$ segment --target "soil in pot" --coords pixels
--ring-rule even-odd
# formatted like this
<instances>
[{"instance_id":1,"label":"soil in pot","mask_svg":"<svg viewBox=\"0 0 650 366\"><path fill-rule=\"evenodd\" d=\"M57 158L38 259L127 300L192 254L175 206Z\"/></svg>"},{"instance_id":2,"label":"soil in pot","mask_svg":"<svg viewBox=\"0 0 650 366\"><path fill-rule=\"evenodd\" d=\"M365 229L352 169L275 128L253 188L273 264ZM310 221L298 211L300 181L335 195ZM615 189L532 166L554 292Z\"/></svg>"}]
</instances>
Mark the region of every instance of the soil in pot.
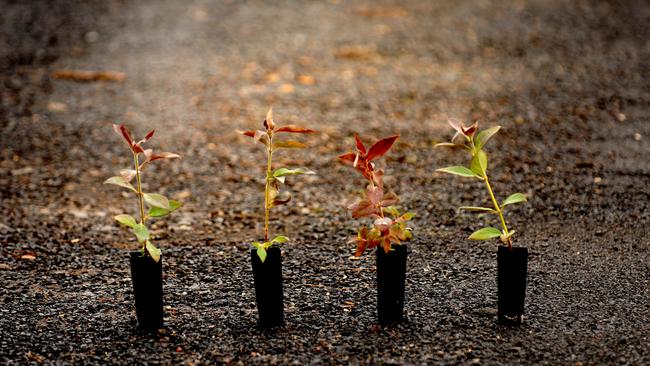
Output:
<instances>
[{"instance_id":1,"label":"soil in pot","mask_svg":"<svg viewBox=\"0 0 650 366\"><path fill-rule=\"evenodd\" d=\"M393 245L391 251L387 254L382 248L378 247L376 251L377 279L377 290L378 300L377 304L378 320L381 325L387 325L401 322L405 319L403 315L406 271L407 245Z\"/></svg>"},{"instance_id":2,"label":"soil in pot","mask_svg":"<svg viewBox=\"0 0 650 366\"><path fill-rule=\"evenodd\" d=\"M282 266L281 250L277 247L271 247L267 249L267 256L263 264L257 254L255 249L251 249L251 260L253 271L256 299L259 317L259 326L265 328L280 326L284 324L283 299Z\"/></svg>"},{"instance_id":3,"label":"soil in pot","mask_svg":"<svg viewBox=\"0 0 650 366\"><path fill-rule=\"evenodd\" d=\"M514 247L511 249L505 246L499 246L497 255L498 273L498 322L502 324L511 325L521 324L524 309L527 271L528 253L527 247Z\"/></svg>"},{"instance_id":4,"label":"soil in pot","mask_svg":"<svg viewBox=\"0 0 650 366\"><path fill-rule=\"evenodd\" d=\"M145 331L154 331L163 327L163 297L162 274L162 257L157 263L149 255L143 256L141 252L130 252L130 257L131 273L134 291L137 320L140 328Z\"/></svg>"}]
</instances>

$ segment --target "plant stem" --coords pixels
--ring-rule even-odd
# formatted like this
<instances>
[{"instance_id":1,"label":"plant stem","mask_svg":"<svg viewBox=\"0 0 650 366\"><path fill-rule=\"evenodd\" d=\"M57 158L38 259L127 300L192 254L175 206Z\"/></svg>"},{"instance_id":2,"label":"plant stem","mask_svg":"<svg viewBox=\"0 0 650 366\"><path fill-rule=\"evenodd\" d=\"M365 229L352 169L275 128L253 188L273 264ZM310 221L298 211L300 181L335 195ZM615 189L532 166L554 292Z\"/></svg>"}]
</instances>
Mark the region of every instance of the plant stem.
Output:
<instances>
[{"instance_id":1,"label":"plant stem","mask_svg":"<svg viewBox=\"0 0 650 366\"><path fill-rule=\"evenodd\" d=\"M270 134L268 139L267 156L267 168L266 173L265 196L265 211L264 234L264 241L267 242L269 241L269 226L270 206L270 202L269 192L271 180L270 178L272 173L272 157L273 153L272 144L272 137Z\"/></svg>"},{"instance_id":2,"label":"plant stem","mask_svg":"<svg viewBox=\"0 0 650 366\"><path fill-rule=\"evenodd\" d=\"M384 218L383 208L381 207L381 203L378 203L376 207L379 209L380 217L383 218ZM370 185L373 190L375 189L375 185L373 181L373 179L369 179L369 181Z\"/></svg>"},{"instance_id":3,"label":"plant stem","mask_svg":"<svg viewBox=\"0 0 650 366\"><path fill-rule=\"evenodd\" d=\"M495 209L499 215L501 223L504 233L507 238L507 243L510 250L512 250L512 241L510 236L508 235L509 233L503 214L503 212L496 199L488 179L487 174L483 178L489 193Z\"/></svg>"},{"instance_id":4,"label":"plant stem","mask_svg":"<svg viewBox=\"0 0 650 366\"><path fill-rule=\"evenodd\" d=\"M138 154L134 152L133 154L134 160L134 166L136 173L136 179L137 187L136 187L139 200L140 216L140 224L144 224L145 220L145 210L144 205L143 194L141 186L141 180L139 164ZM143 245L143 251L146 246L146 241Z\"/></svg>"}]
</instances>

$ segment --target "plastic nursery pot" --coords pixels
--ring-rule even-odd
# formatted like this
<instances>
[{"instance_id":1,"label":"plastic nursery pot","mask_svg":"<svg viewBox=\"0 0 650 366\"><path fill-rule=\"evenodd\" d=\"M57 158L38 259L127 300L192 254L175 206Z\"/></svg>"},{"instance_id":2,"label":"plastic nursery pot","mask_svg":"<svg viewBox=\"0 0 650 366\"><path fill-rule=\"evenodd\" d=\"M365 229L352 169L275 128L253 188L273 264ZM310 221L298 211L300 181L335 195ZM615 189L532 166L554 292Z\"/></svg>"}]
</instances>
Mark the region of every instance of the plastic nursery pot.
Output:
<instances>
[{"instance_id":1,"label":"plastic nursery pot","mask_svg":"<svg viewBox=\"0 0 650 366\"><path fill-rule=\"evenodd\" d=\"M131 273L134 291L137 320L140 328L145 331L154 331L163 327L163 297L162 274L162 257L157 263L149 255L143 256L140 251L130 252L130 257Z\"/></svg>"},{"instance_id":2,"label":"plastic nursery pot","mask_svg":"<svg viewBox=\"0 0 650 366\"><path fill-rule=\"evenodd\" d=\"M378 299L377 306L378 320L381 325L387 325L402 322L404 318L403 316L405 285L406 271L407 246L403 244L399 245L393 245L391 251L387 254L382 247L377 247L376 254L377 278L377 291Z\"/></svg>"},{"instance_id":3,"label":"plastic nursery pot","mask_svg":"<svg viewBox=\"0 0 650 366\"><path fill-rule=\"evenodd\" d=\"M254 280L256 299L259 317L259 326L265 328L280 326L284 324L283 299L282 266L281 250L277 247L271 247L267 249L267 256L263 264L257 254L255 249L251 249L251 258Z\"/></svg>"},{"instance_id":4,"label":"plastic nursery pot","mask_svg":"<svg viewBox=\"0 0 650 366\"><path fill-rule=\"evenodd\" d=\"M498 320L499 324L514 325L521 323L524 310L527 270L528 252L526 247L514 247L511 249L505 246L499 246L497 256L498 273L497 277L498 285Z\"/></svg>"}]
</instances>

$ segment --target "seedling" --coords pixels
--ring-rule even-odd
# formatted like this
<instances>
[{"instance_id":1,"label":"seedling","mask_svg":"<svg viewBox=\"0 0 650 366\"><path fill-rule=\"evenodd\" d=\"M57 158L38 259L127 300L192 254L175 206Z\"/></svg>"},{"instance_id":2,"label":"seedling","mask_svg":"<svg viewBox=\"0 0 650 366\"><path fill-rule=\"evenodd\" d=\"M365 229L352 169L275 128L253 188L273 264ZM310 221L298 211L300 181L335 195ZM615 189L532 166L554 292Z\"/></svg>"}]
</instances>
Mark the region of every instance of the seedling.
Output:
<instances>
[{"instance_id":1,"label":"seedling","mask_svg":"<svg viewBox=\"0 0 650 366\"><path fill-rule=\"evenodd\" d=\"M142 140L135 142L130 132L124 125L113 125L113 130L126 141L132 154L133 160L133 169L122 169L118 175L107 179L103 184L114 184L137 194L139 206L139 222L132 216L125 213L114 217L119 223L131 229L137 240L142 245L141 250L142 255L148 255L156 262L160 261L161 250L152 244L151 237L146 225L147 219L162 217L167 215L181 207L182 203L168 198L158 193L143 193L142 188L142 177L143 169L150 163L157 160L176 158L181 158L177 154L166 152L154 153L152 149L145 149L141 146L153 137L155 130L150 131ZM140 155L144 155L144 160L140 162ZM130 182L135 180L135 186Z\"/></svg>"},{"instance_id":2,"label":"seedling","mask_svg":"<svg viewBox=\"0 0 650 366\"><path fill-rule=\"evenodd\" d=\"M515 230L509 230L504 217L504 210L506 206L526 201L526 196L521 193L514 193L509 196L499 204L494 194L488 178L487 170L488 166L488 158L483 148L490 139L500 130L501 126L494 126L478 132L478 122L468 127L459 122L449 120L449 123L456 133L450 142L437 144L436 147L460 148L467 150L471 156L470 167L454 166L437 169L439 171L464 177L474 178L483 181L486 187L493 206L493 208L485 207L464 206L459 208L462 209L482 213L499 215L502 230L492 227L488 227L480 229L471 234L469 239L476 240L488 240L494 238L498 238L512 250L512 240Z\"/></svg>"},{"instance_id":3,"label":"seedling","mask_svg":"<svg viewBox=\"0 0 650 366\"><path fill-rule=\"evenodd\" d=\"M299 141L293 140L284 140L276 139L276 134L287 133L295 133L299 134L310 133L314 133L314 130L309 129L294 125L287 125L276 129L274 121L272 108L270 108L263 123L264 130L238 131L239 133L252 138L265 146L267 158L264 197L264 242L260 242L256 241L251 243L257 250L257 254L263 263L267 255L266 250L273 245L286 242L290 239L286 236L280 235L276 236L269 240L269 226L270 212L271 208L288 203L291 199L290 193L286 192L281 198L280 193L280 185L284 184L287 176L303 174L315 174L314 172L305 168L289 168L283 167L272 170L272 160L274 152L283 149L305 148L308 146Z\"/></svg>"},{"instance_id":4,"label":"seedling","mask_svg":"<svg viewBox=\"0 0 650 366\"><path fill-rule=\"evenodd\" d=\"M383 169L375 170L375 165L373 161L385 155L397 139L397 135L388 137L380 140L367 149L359 137L355 134L356 146L356 151L340 155L339 159L345 163L353 166L368 182L365 192L365 197L347 208L352 212L352 218L370 217L374 219L372 227L361 226L356 238L351 241L358 243L355 256L360 256L366 249L381 246L386 253L390 252L392 244L402 244L402 242L410 240L413 236L410 228L406 226L407 221L414 217L414 213L408 212L402 215L395 206L399 201L398 196L392 192L384 194L383 179ZM387 218L386 214L392 216Z\"/></svg>"}]
</instances>

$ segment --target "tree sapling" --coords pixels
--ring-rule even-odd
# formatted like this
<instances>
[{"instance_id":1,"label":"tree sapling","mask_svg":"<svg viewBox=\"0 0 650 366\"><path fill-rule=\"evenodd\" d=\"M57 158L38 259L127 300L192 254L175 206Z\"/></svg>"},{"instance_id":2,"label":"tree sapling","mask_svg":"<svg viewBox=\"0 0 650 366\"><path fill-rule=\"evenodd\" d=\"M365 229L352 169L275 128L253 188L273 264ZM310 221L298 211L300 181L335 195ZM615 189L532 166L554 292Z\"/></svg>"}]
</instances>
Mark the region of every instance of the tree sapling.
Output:
<instances>
[{"instance_id":1,"label":"tree sapling","mask_svg":"<svg viewBox=\"0 0 650 366\"><path fill-rule=\"evenodd\" d=\"M145 149L141 146L153 137L155 130L151 130L142 140L135 142L130 132L123 124L113 125L113 129L119 136L125 140L132 154L134 168L121 170L118 175L107 179L104 183L116 185L135 193L138 199L139 215L139 221L129 214L122 214L114 217L119 223L131 229L141 246L141 256L149 255L156 263L160 260L161 250L151 243L151 236L146 225L147 220L165 216L181 207L183 203L167 198L160 194L142 192L142 179L143 169L150 163L157 160L176 158L181 158L177 154L168 152L154 153L152 149ZM140 162L140 155L144 155L144 160ZM135 187L131 182L135 180Z\"/></svg>"},{"instance_id":2,"label":"tree sapling","mask_svg":"<svg viewBox=\"0 0 650 366\"><path fill-rule=\"evenodd\" d=\"M494 227L488 227L480 229L471 234L469 239L476 240L487 240L498 237L512 251L512 237L516 231L508 228L504 216L504 208L509 205L527 201L526 196L521 193L513 193L499 204L495 196L489 181L487 172L488 164L487 155L483 149L487 142L500 130L501 126L494 126L478 132L478 122L466 127L460 122L449 120L448 122L456 132L450 143L438 143L435 147L461 148L469 152L471 158L469 167L463 166L453 166L437 169L437 171L476 179L483 181L489 195L493 208L485 207L464 206L459 208L466 210L499 215L501 230Z\"/></svg>"},{"instance_id":3,"label":"tree sapling","mask_svg":"<svg viewBox=\"0 0 650 366\"><path fill-rule=\"evenodd\" d=\"M290 239L285 236L279 235L270 239L269 229L270 209L288 203L292 196L287 192L284 196L280 196L280 185L284 184L287 176L303 174L316 174L312 171L305 168L289 168L283 167L273 170L272 165L273 154L277 151L282 149L303 148L308 147L304 143L294 140L281 140L276 136L284 133L299 134L314 133L314 130L309 129L294 125L288 125L276 128L273 118L273 112L271 107L263 124L264 130L239 131L239 133L252 138L265 146L266 158L266 164L264 198L264 235L263 242L256 241L251 243L257 250L257 254L263 263L266 258L268 248L275 244L287 242Z\"/></svg>"},{"instance_id":4,"label":"tree sapling","mask_svg":"<svg viewBox=\"0 0 650 366\"><path fill-rule=\"evenodd\" d=\"M388 254L392 244L398 245L412 238L411 228L407 226L407 222L416 215L410 212L401 215L395 206L399 201L398 196L392 192L384 194L383 177L383 169L376 170L373 161L385 155L397 139L397 135L388 137L378 141L367 150L359 136L355 134L356 146L356 151L344 154L338 157L341 161L354 167L368 182L365 192L365 197L347 208L352 212L352 218L370 217L374 219L372 227L361 226L354 241L358 244L355 256L361 256L366 249L379 246Z\"/></svg>"}]
</instances>

